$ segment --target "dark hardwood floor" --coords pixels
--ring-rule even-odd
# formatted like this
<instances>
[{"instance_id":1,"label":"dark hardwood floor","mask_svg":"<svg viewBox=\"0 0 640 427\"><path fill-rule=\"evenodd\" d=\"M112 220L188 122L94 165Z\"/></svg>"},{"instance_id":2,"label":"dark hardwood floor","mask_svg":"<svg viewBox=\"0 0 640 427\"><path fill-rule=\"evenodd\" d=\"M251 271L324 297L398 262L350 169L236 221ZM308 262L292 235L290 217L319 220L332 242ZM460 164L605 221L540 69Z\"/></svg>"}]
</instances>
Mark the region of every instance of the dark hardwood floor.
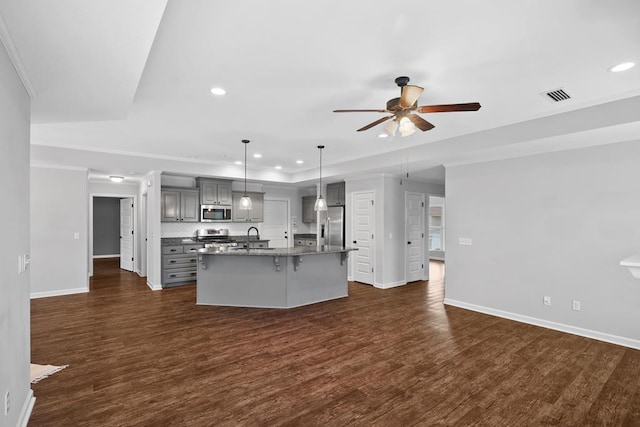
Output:
<instances>
[{"instance_id":1,"label":"dark hardwood floor","mask_svg":"<svg viewBox=\"0 0 640 427\"><path fill-rule=\"evenodd\" d=\"M350 282L348 298L287 310L255 309L195 306L195 285L152 292L138 275L118 270L115 260L98 260L90 293L32 300L32 363L69 364L68 368L32 386L37 399L29 426L360 426L463 425L507 426L528 425L605 426L640 426L640 351L566 334L443 305L442 263L431 263L431 280L385 290Z\"/></svg>"}]
</instances>

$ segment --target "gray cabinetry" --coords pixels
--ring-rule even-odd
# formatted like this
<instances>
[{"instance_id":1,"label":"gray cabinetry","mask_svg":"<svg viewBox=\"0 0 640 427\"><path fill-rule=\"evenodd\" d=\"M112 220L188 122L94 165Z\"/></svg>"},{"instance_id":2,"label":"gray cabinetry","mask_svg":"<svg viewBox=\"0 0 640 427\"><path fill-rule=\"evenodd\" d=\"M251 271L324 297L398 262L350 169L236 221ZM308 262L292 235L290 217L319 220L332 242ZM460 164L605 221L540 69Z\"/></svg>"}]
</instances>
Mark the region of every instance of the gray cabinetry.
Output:
<instances>
[{"instance_id":1,"label":"gray cabinetry","mask_svg":"<svg viewBox=\"0 0 640 427\"><path fill-rule=\"evenodd\" d=\"M247 195L251 198L252 204L252 209L248 210L244 209L240 209L240 200L244 193L242 192L233 192L233 201L232 218L233 222L264 222L264 217L263 213L264 209L264 193L252 192L247 192Z\"/></svg>"},{"instance_id":2,"label":"gray cabinetry","mask_svg":"<svg viewBox=\"0 0 640 427\"><path fill-rule=\"evenodd\" d=\"M230 206L232 203L232 198L231 181L207 179L205 178L198 178L197 181L200 188L200 203L204 205L225 205Z\"/></svg>"},{"instance_id":3,"label":"gray cabinetry","mask_svg":"<svg viewBox=\"0 0 640 427\"><path fill-rule=\"evenodd\" d=\"M162 188L161 193L161 222L199 222L199 191L195 189Z\"/></svg>"},{"instance_id":4,"label":"gray cabinetry","mask_svg":"<svg viewBox=\"0 0 640 427\"><path fill-rule=\"evenodd\" d=\"M316 223L316 213L314 209L316 198L316 196L303 196L302 199L302 222L307 223Z\"/></svg>"},{"instance_id":5,"label":"gray cabinetry","mask_svg":"<svg viewBox=\"0 0 640 427\"><path fill-rule=\"evenodd\" d=\"M174 245L162 246L162 261L161 265L162 283L163 288L192 283L196 282L197 272L197 259L198 249L202 248L203 244L191 244L187 245Z\"/></svg>"},{"instance_id":6,"label":"gray cabinetry","mask_svg":"<svg viewBox=\"0 0 640 427\"><path fill-rule=\"evenodd\" d=\"M326 199L329 206L345 206L345 182L337 182L339 183L327 184L327 195Z\"/></svg>"}]
</instances>

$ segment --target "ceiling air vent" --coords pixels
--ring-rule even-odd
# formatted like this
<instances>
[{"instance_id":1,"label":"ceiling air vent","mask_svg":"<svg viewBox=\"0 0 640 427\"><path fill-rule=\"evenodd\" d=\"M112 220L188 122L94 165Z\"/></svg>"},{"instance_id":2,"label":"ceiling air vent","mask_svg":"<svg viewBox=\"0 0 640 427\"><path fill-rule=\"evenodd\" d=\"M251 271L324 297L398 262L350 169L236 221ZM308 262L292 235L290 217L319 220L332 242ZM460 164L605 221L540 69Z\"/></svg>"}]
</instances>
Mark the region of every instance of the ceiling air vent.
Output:
<instances>
[{"instance_id":1,"label":"ceiling air vent","mask_svg":"<svg viewBox=\"0 0 640 427\"><path fill-rule=\"evenodd\" d=\"M570 99L571 97L563 88L559 88L554 90L543 93L541 95L551 102L558 102Z\"/></svg>"}]
</instances>

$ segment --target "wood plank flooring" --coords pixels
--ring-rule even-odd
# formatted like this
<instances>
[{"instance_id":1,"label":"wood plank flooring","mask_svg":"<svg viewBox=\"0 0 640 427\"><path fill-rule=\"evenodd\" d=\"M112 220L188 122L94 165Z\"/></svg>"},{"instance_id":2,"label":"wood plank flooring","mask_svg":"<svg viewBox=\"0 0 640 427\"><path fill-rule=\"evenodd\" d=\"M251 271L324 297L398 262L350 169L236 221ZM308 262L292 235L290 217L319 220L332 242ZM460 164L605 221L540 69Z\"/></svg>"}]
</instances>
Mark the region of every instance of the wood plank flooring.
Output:
<instances>
[{"instance_id":1,"label":"wood plank flooring","mask_svg":"<svg viewBox=\"0 0 640 427\"><path fill-rule=\"evenodd\" d=\"M443 263L430 263L432 280L385 290L350 282L348 298L287 310L195 307L195 285L152 292L139 276L117 269L117 260L96 260L90 293L32 300L31 307L32 363L70 365L67 369L32 386L37 400L28 426L392 426L471 425L494 426L534 425L601 426L640 426L640 351L549 330L443 305Z\"/></svg>"}]
</instances>

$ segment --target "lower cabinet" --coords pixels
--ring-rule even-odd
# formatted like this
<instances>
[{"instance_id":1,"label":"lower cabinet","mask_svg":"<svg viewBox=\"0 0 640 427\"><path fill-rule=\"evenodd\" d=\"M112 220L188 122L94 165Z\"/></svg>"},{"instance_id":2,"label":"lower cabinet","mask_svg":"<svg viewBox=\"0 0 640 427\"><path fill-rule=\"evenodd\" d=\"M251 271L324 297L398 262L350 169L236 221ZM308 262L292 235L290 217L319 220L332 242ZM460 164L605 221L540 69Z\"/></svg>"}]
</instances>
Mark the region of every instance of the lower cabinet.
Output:
<instances>
[{"instance_id":1,"label":"lower cabinet","mask_svg":"<svg viewBox=\"0 0 640 427\"><path fill-rule=\"evenodd\" d=\"M162 262L161 266L162 284L163 288L193 283L196 281L197 273L197 250L205 246L201 244L190 244L188 245L175 245L162 247Z\"/></svg>"}]
</instances>

